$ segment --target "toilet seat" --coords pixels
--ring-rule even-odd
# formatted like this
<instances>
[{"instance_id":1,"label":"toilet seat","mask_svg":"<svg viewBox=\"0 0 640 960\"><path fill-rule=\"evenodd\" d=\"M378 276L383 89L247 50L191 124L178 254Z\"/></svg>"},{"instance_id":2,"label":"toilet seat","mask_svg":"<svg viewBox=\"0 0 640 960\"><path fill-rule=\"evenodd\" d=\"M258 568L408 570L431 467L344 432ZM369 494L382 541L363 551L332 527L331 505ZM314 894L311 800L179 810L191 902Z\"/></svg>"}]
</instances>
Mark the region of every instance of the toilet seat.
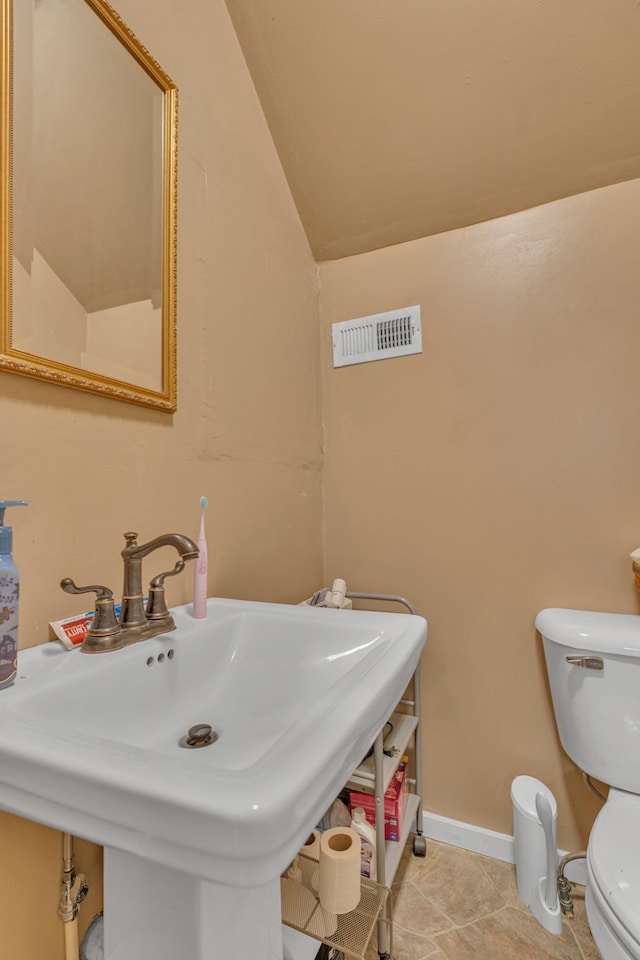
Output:
<instances>
[{"instance_id":1,"label":"toilet seat","mask_svg":"<svg viewBox=\"0 0 640 960\"><path fill-rule=\"evenodd\" d=\"M600 912L603 921L613 931L632 957L640 957L640 796L617 790L612 788L607 801L596 819L590 836L587 858L591 905Z\"/></svg>"}]
</instances>

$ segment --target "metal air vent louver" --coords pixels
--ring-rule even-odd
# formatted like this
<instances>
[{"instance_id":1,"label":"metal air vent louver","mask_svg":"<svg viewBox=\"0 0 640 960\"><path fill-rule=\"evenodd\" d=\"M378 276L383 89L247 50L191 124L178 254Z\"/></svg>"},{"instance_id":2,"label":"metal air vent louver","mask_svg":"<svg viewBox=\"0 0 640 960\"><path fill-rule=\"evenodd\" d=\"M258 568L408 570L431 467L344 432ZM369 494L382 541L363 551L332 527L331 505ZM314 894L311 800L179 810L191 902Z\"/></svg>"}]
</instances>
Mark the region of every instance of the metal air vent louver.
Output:
<instances>
[{"instance_id":1,"label":"metal air vent louver","mask_svg":"<svg viewBox=\"0 0 640 960\"><path fill-rule=\"evenodd\" d=\"M418 353L422 352L420 305L333 324L332 329L333 351L333 366L337 367Z\"/></svg>"}]
</instances>

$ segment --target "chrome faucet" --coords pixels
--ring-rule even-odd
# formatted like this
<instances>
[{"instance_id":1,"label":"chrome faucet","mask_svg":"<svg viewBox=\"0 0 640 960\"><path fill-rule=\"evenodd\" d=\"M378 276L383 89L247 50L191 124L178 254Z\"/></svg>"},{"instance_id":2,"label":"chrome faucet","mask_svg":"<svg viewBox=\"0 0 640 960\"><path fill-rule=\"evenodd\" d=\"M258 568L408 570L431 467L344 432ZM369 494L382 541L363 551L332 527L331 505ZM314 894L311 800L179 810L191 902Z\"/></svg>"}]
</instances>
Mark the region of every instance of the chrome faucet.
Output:
<instances>
[{"instance_id":1,"label":"chrome faucet","mask_svg":"<svg viewBox=\"0 0 640 960\"><path fill-rule=\"evenodd\" d=\"M127 544L121 552L124 563L124 577L121 613L119 623L115 616L112 590L99 584L79 588L69 577L62 580L60 585L65 592L76 594L96 592L96 606L94 618L81 647L84 652L94 653L114 650L135 642L175 629L175 623L167 607L164 592L164 580L181 572L185 566L185 561L196 558L199 553L196 543L184 535L172 533L162 535L140 546L137 542L138 533L132 532L124 533ZM145 610L142 586L142 559L154 551L165 546L173 546L181 557L171 571L157 575L151 580L148 605Z\"/></svg>"}]
</instances>

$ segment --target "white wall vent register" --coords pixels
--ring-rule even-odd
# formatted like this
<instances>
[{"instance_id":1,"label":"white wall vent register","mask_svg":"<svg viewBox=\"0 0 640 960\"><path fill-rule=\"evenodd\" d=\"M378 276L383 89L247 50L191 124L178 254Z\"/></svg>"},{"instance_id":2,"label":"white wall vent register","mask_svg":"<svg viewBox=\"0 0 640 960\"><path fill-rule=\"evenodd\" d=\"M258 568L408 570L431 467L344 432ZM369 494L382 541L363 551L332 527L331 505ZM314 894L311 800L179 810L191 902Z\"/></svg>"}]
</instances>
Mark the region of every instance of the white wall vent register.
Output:
<instances>
[{"instance_id":1,"label":"white wall vent register","mask_svg":"<svg viewBox=\"0 0 640 960\"><path fill-rule=\"evenodd\" d=\"M422 353L422 349L420 305L410 307L332 324L333 354L333 366L338 367L412 354Z\"/></svg>"}]
</instances>

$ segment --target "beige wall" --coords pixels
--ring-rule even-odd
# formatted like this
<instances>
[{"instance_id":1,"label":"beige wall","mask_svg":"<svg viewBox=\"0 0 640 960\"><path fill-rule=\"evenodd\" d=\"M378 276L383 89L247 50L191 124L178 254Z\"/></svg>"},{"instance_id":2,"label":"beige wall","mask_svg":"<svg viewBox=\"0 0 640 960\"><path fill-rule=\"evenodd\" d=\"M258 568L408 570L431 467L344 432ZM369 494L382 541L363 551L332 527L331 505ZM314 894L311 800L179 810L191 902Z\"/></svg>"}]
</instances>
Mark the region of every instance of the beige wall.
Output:
<instances>
[{"instance_id":1,"label":"beige wall","mask_svg":"<svg viewBox=\"0 0 640 960\"><path fill-rule=\"evenodd\" d=\"M429 620L429 641L423 658L426 809L508 834L512 832L509 786L515 774L528 773L546 781L559 800L560 846L580 848L598 806L557 742L534 617L542 607L557 606L639 612L627 553L640 543L638 384L640 276L636 263L640 240L640 180L571 198L494 221L320 266L327 448L325 470L326 577L343 576L352 589L405 594ZM330 323L418 303L422 305L424 353L418 356L332 370L330 356Z\"/></svg>"},{"instance_id":2,"label":"beige wall","mask_svg":"<svg viewBox=\"0 0 640 960\"><path fill-rule=\"evenodd\" d=\"M179 8L169 0L119 0L118 11L177 84L180 92L178 319L179 407L174 417L0 372L1 496L31 500L30 508L13 512L15 556L21 571L21 647L47 640L47 622L79 610L79 603L57 587L63 575L81 583L105 583L120 591L122 531L134 529L145 539L173 529L196 536L200 495L208 495L209 592L222 596L294 601L309 594L321 581L321 476L316 269L222 0L196 0ZM0 814L2 955L17 960L62 960L63 935L57 912L61 849L59 834ZM86 924L99 904L99 856L96 848L81 846L78 857L97 893L82 914ZM191 576L167 581L171 604L189 600ZM145 560L145 574L150 577L174 564L170 553Z\"/></svg>"},{"instance_id":3,"label":"beige wall","mask_svg":"<svg viewBox=\"0 0 640 960\"><path fill-rule=\"evenodd\" d=\"M325 564L323 579L317 273L222 1L199 0L178 9L168 0L120 0L118 10L180 88L179 237L179 410L173 417L0 373L1 495L30 499L30 509L14 513L15 555L22 571L21 646L45 641L48 621L79 610L56 586L62 576L119 587L121 531L137 528L144 539L170 529L196 534L198 497L207 494L211 594L293 602L333 576L344 576L353 589L404 593L428 616L431 636L423 659L426 805L430 810L504 832L511 830L508 790L514 774L525 772L541 777L559 797L562 846L581 846L596 808L557 742L533 617L546 604L638 611L626 554L638 544L636 493L640 451L636 438L639 279L635 261L640 229L632 210L640 200L640 182L627 183L465 229L320 267L326 437ZM56 915L61 841L56 832L0 814L3 949L16 960L62 960L62 932ZM424 355L334 371L330 368L330 322L415 303L423 304ZM84 927L100 902L99 849L79 843L78 860L93 885L92 901L82 912ZM171 603L189 599L189 576L167 582ZM151 576L173 559L157 556L146 568Z\"/></svg>"}]
</instances>

